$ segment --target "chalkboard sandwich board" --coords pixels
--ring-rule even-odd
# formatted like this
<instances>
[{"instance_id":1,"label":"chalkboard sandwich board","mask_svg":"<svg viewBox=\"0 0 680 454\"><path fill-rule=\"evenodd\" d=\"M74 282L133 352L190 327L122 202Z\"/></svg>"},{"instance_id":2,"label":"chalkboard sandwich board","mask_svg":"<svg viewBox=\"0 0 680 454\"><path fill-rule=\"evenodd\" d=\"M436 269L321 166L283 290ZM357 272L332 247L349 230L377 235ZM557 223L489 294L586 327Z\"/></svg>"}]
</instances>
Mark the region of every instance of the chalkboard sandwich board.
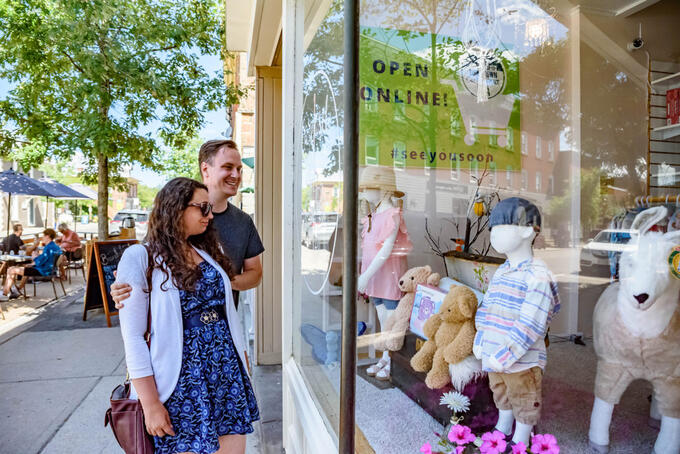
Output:
<instances>
[{"instance_id":1,"label":"chalkboard sandwich board","mask_svg":"<svg viewBox=\"0 0 680 454\"><path fill-rule=\"evenodd\" d=\"M127 239L123 240L93 241L88 263L88 276L84 302L83 319L85 322L87 315L87 311L90 310L103 307L106 317L108 326L111 327L111 316L118 313L113 299L110 292L111 285L115 280L114 272L116 270L123 253L129 246L138 242L136 239Z\"/></svg>"}]
</instances>

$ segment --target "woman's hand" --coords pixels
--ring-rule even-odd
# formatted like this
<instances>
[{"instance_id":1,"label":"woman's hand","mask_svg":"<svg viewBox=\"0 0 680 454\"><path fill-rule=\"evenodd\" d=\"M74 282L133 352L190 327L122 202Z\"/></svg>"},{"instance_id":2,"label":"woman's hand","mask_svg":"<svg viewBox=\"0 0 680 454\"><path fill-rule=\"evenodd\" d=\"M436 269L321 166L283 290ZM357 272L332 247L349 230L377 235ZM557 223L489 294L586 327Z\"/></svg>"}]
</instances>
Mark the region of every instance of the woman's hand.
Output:
<instances>
[{"instance_id":1,"label":"woman's hand","mask_svg":"<svg viewBox=\"0 0 680 454\"><path fill-rule=\"evenodd\" d=\"M149 435L161 437L166 435L175 436L175 433L172 426L168 412L164 405L158 400L152 404L143 405L143 409L146 428Z\"/></svg>"}]
</instances>

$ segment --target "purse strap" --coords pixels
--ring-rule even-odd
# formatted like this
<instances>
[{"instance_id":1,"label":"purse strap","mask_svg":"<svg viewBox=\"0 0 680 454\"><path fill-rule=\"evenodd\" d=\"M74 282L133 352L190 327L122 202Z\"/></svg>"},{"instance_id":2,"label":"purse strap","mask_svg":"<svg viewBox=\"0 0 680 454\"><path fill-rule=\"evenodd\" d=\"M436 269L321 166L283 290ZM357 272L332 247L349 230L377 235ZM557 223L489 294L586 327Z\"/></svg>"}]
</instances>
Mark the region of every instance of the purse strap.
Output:
<instances>
[{"instance_id":1,"label":"purse strap","mask_svg":"<svg viewBox=\"0 0 680 454\"><path fill-rule=\"evenodd\" d=\"M150 349L151 325L151 303L152 279L153 265L152 258L152 254L150 249L148 245L144 245L148 255L148 263L146 275L147 279L148 296L149 300L148 302L147 319L147 324L146 331L144 337L148 348Z\"/></svg>"}]
</instances>

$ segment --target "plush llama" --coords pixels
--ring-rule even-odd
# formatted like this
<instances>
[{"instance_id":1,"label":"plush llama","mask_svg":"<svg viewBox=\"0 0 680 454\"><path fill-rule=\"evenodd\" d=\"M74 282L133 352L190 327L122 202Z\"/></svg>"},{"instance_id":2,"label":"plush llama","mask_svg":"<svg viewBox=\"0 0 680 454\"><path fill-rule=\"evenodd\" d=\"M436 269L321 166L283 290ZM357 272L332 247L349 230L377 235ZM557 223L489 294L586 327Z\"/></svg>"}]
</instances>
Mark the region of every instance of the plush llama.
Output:
<instances>
[{"instance_id":1,"label":"plush llama","mask_svg":"<svg viewBox=\"0 0 680 454\"><path fill-rule=\"evenodd\" d=\"M680 281L671 274L668 259L674 246L680 243L680 232L661 233L648 230L667 216L666 207L656 207L638 213L631 227L638 235L633 234L630 244L637 247L623 252L620 262L620 282L610 285L603 293L597 303L594 313L594 345L598 360L595 387L595 400L591 418L589 437L591 446L600 453L608 452L609 440L609 428L614 407L630 383L638 378L648 380L654 388L654 396L662 416L661 427L653 452L657 454L679 454L680 449L680 311L678 303L680 292Z\"/></svg>"},{"instance_id":2,"label":"plush llama","mask_svg":"<svg viewBox=\"0 0 680 454\"><path fill-rule=\"evenodd\" d=\"M424 324L424 332L428 339L418 352L413 357L410 363L414 370L421 372L427 372L425 383L430 389L439 389L452 382L448 365L462 362L472 355L473 344L476 332L474 321L478 303L477 298L473 291L465 286L457 286L453 285L444 299L439 311Z\"/></svg>"},{"instance_id":3,"label":"plush llama","mask_svg":"<svg viewBox=\"0 0 680 454\"><path fill-rule=\"evenodd\" d=\"M401 291L405 293L399 302L398 306L388 319L384 326L381 327L381 332L376 341L375 348L379 350L383 350L396 351L401 349L403 345L406 332L409 328L410 318L414 303L416 289L419 284L427 284L435 286L440 282L440 275L432 272L431 266L410 268L399 280L399 287Z\"/></svg>"}]
</instances>

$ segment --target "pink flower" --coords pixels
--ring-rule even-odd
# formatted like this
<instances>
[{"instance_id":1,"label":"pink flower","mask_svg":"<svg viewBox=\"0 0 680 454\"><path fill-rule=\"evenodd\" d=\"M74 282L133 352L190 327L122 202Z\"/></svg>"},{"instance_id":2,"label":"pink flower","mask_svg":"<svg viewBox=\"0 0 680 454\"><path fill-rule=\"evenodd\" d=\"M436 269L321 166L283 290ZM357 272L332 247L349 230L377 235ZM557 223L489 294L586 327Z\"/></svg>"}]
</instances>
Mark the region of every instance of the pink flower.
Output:
<instances>
[{"instance_id":1,"label":"pink flower","mask_svg":"<svg viewBox=\"0 0 680 454\"><path fill-rule=\"evenodd\" d=\"M500 454L504 452L507 446L507 442L505 440L505 435L500 431L496 430L496 431L483 434L481 438L483 442L479 449L482 454Z\"/></svg>"},{"instance_id":2,"label":"pink flower","mask_svg":"<svg viewBox=\"0 0 680 454\"><path fill-rule=\"evenodd\" d=\"M512 454L527 454L526 451L526 446L523 442L519 442L513 446L512 449Z\"/></svg>"},{"instance_id":3,"label":"pink flower","mask_svg":"<svg viewBox=\"0 0 680 454\"><path fill-rule=\"evenodd\" d=\"M476 438L469 427L461 425L453 425L448 434L448 439L453 443L455 443L460 446L464 445L475 440Z\"/></svg>"},{"instance_id":4,"label":"pink flower","mask_svg":"<svg viewBox=\"0 0 680 454\"><path fill-rule=\"evenodd\" d=\"M551 434L537 434L532 439L531 452L535 454L559 454L560 450L555 437Z\"/></svg>"},{"instance_id":5,"label":"pink flower","mask_svg":"<svg viewBox=\"0 0 680 454\"><path fill-rule=\"evenodd\" d=\"M432 454L432 448L429 442L427 442L421 446L420 451L421 453L426 454Z\"/></svg>"}]
</instances>

